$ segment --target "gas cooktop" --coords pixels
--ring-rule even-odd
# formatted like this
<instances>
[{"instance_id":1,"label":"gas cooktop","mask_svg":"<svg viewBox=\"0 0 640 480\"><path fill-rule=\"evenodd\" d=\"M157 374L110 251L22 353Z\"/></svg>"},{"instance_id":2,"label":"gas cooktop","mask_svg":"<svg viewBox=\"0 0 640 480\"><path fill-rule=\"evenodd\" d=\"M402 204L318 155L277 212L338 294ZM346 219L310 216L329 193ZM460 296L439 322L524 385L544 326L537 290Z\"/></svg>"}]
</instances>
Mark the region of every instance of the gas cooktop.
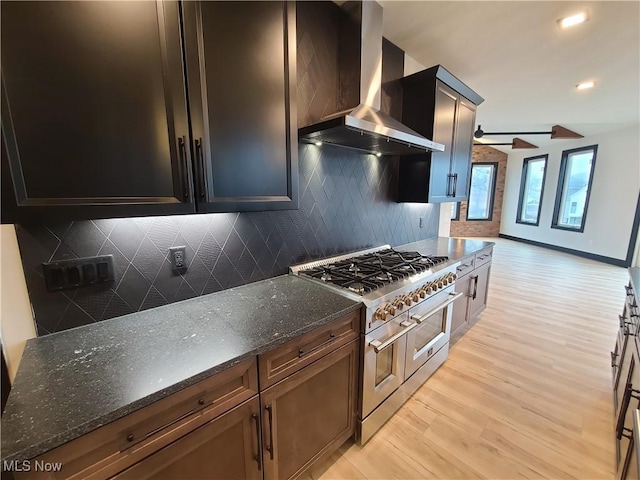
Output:
<instances>
[{"instance_id":1,"label":"gas cooktop","mask_svg":"<svg viewBox=\"0 0 640 480\"><path fill-rule=\"evenodd\" d=\"M301 269L296 273L306 276L346 289L359 295L363 295L384 286L404 279L410 276L428 271L432 267L448 261L448 256L428 256L415 252L397 251L391 248L378 250L347 258L341 257L314 265L309 268Z\"/></svg>"}]
</instances>

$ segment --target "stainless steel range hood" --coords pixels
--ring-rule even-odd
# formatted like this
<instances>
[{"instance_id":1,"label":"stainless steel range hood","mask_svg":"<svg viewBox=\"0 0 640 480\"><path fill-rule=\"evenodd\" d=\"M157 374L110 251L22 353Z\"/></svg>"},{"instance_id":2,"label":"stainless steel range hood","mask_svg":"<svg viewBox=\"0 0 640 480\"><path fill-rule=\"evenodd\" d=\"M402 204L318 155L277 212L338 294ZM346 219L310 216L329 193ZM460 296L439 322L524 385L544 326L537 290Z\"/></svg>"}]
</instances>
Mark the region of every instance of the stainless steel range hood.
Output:
<instances>
[{"instance_id":1,"label":"stainless steel range hood","mask_svg":"<svg viewBox=\"0 0 640 480\"><path fill-rule=\"evenodd\" d=\"M430 151L444 151L444 145L431 141L380 110L382 82L382 39L383 35L382 8L377 2L365 0L361 5L361 45L360 104L354 109L325 117L320 122L299 129L299 137L301 141L309 143L327 143L381 155L407 155Z\"/></svg>"}]
</instances>

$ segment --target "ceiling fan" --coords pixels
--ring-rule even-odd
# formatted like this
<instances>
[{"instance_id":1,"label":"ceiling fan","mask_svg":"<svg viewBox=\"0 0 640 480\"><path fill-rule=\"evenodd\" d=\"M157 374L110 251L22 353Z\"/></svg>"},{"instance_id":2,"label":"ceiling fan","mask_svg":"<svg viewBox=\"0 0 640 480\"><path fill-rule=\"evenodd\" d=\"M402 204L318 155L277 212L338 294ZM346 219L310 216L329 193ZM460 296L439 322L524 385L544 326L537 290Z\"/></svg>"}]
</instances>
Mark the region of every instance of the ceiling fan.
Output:
<instances>
[{"instance_id":1,"label":"ceiling fan","mask_svg":"<svg viewBox=\"0 0 640 480\"><path fill-rule=\"evenodd\" d=\"M583 135L577 133L559 125L554 125L550 131L509 132L484 132L479 124L477 129L474 133L474 138L481 138L485 135L495 136L508 135L550 135L551 139L583 138ZM529 149L538 148L537 146L518 138L514 138L512 142L496 143L483 143L477 142L472 145L477 146L506 146L510 145L514 149Z\"/></svg>"}]
</instances>

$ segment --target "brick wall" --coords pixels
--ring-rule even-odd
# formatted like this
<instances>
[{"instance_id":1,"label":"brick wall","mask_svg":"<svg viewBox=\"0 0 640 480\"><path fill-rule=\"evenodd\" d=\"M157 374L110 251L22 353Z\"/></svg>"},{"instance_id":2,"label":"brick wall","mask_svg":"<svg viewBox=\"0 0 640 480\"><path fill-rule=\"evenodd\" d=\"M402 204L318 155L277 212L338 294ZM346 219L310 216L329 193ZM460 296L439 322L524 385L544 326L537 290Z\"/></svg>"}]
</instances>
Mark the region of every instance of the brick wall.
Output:
<instances>
[{"instance_id":1,"label":"brick wall","mask_svg":"<svg viewBox=\"0 0 640 480\"><path fill-rule=\"evenodd\" d=\"M498 168L494 201L492 219L491 221L466 221L467 209L467 202L460 202L460 220L451 222L450 236L455 237L497 237L499 234L507 164L508 155L491 147L478 146L474 146L472 153L472 162L498 162Z\"/></svg>"}]
</instances>

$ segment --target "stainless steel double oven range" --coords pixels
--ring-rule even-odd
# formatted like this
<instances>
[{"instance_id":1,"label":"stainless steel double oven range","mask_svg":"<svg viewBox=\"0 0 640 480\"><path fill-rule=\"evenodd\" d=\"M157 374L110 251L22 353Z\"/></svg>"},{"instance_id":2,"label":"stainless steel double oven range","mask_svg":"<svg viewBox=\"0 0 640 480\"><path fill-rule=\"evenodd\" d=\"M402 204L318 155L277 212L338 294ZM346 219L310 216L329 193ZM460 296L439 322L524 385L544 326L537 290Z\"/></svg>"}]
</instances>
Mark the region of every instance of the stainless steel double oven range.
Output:
<instances>
[{"instance_id":1,"label":"stainless steel double oven range","mask_svg":"<svg viewBox=\"0 0 640 480\"><path fill-rule=\"evenodd\" d=\"M290 269L292 273L322 284L366 305L362 312L361 391L357 439L359 444L364 444L426 380L447 359L450 334L453 302L463 293L455 293L456 263L449 261L448 257L423 255L417 252L401 251L386 245L381 247L295 266Z\"/></svg>"}]
</instances>

